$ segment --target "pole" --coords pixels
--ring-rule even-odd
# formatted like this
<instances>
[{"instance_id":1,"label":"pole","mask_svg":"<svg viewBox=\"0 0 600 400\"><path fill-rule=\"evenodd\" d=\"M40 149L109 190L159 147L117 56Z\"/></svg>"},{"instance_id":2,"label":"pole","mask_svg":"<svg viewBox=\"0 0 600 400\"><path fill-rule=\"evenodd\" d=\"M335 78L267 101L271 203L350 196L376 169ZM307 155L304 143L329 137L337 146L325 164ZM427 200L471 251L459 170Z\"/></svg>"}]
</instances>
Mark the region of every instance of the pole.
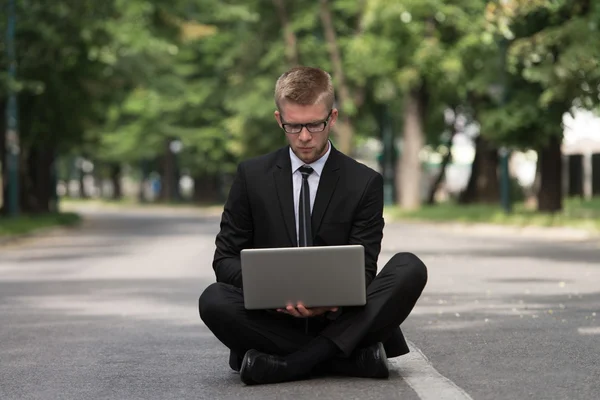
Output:
<instances>
[{"instance_id":1,"label":"pole","mask_svg":"<svg viewBox=\"0 0 600 400\"><path fill-rule=\"evenodd\" d=\"M18 124L18 113L17 100L14 85L16 77L15 32L16 19L15 0L8 0L8 20L6 36L7 49L9 82L8 87L9 92L6 113L7 126L6 127L6 135L8 191L8 198L7 205L8 215L15 218L19 213L19 147Z\"/></svg>"}]
</instances>

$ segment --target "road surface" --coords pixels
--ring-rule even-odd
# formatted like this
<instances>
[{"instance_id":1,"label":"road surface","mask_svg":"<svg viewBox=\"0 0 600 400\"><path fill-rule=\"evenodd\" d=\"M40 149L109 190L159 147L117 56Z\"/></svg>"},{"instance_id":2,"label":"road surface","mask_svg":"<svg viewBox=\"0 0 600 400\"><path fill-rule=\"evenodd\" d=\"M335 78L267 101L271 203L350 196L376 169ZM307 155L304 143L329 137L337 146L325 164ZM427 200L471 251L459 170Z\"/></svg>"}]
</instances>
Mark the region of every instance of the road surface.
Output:
<instances>
[{"instance_id":1,"label":"road surface","mask_svg":"<svg viewBox=\"0 0 600 400\"><path fill-rule=\"evenodd\" d=\"M397 251L411 251L422 257L429 269L429 283L415 310L403 326L413 351L409 355L392 359L392 378L387 381L339 378L327 378L265 386L245 387L227 364L227 351L199 321L196 302L203 289L214 280L211 264L219 218L186 210L86 210L87 220L83 227L62 234L16 242L0 248L0 399L273 399L284 398L309 399L520 399L596 399L599 392L600 360L600 248L597 241L555 241L481 233L477 231L456 232L440 227L398 223L386 225L381 266Z\"/></svg>"}]
</instances>

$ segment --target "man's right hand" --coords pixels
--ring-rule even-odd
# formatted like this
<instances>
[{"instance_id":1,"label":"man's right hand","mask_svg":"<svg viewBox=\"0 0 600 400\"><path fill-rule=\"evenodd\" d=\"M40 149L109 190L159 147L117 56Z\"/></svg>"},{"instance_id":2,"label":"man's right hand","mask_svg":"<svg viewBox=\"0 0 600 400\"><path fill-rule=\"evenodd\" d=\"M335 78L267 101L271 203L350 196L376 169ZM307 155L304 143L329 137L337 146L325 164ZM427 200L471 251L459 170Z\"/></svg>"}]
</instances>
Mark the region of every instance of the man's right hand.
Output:
<instances>
[{"instance_id":1,"label":"man's right hand","mask_svg":"<svg viewBox=\"0 0 600 400\"><path fill-rule=\"evenodd\" d=\"M299 304L295 307L289 304L286 308L279 309L276 311L288 314L298 318L307 318L314 317L325 314L327 312L336 312L338 309L338 307L323 307L305 308L303 304Z\"/></svg>"}]
</instances>

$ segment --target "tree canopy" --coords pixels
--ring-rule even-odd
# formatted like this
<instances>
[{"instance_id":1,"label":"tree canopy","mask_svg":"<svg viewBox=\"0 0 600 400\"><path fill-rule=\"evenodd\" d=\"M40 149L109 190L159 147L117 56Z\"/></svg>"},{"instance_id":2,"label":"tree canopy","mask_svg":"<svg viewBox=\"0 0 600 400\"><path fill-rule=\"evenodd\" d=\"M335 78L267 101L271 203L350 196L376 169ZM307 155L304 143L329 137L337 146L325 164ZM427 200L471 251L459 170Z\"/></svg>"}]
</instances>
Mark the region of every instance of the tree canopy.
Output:
<instances>
[{"instance_id":1,"label":"tree canopy","mask_svg":"<svg viewBox=\"0 0 600 400\"><path fill-rule=\"evenodd\" d=\"M427 143L434 147L447 142L447 110L458 110L481 127L480 135L494 146L543 151L560 145L562 115L575 107L596 109L600 100L600 6L589 0L460 0L451 3L439 0L321 0L317 2L294 2L282 0L219 1L215 0L57 0L50 3L39 0L18 0L16 41L18 72L16 81L9 81L5 68L0 73L0 104L4 109L10 87L16 90L19 102L19 127L22 152L21 177L25 191L34 192L39 180L50 179L48 174L57 161L82 156L117 173L124 164L137 169L141 163L151 163L167 179L182 169L201 182L232 173L238 161L270 151L286 142L283 134L275 124L273 94L275 80L285 69L297 64L319 66L332 73L343 117L333 141L349 153L366 138L382 139L382 110L388 111L394 136L401 141L397 171L409 171L398 183L400 203L411 207L420 205L419 150ZM47 199L28 196L23 207L44 210ZM180 144L176 165L172 152L174 143ZM6 65L6 51L1 52L0 59ZM3 32L8 19L1 19Z\"/></svg>"}]
</instances>

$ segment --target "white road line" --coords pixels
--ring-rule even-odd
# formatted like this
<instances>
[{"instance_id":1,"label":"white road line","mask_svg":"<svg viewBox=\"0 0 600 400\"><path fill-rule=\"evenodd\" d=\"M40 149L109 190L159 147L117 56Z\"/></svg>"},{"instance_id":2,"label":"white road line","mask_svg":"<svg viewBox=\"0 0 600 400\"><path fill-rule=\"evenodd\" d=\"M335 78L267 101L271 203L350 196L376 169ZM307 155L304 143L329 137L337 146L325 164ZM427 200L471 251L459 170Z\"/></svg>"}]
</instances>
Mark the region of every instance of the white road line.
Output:
<instances>
[{"instance_id":1,"label":"white road line","mask_svg":"<svg viewBox=\"0 0 600 400\"><path fill-rule=\"evenodd\" d=\"M600 335L600 327L582 327L578 328L578 333L582 335Z\"/></svg>"},{"instance_id":2,"label":"white road line","mask_svg":"<svg viewBox=\"0 0 600 400\"><path fill-rule=\"evenodd\" d=\"M464 390L442 375L434 368L427 358L412 342L408 342L410 353L398 358L393 358L389 360L390 366L398 370L400 375L422 400L473 400Z\"/></svg>"}]
</instances>

